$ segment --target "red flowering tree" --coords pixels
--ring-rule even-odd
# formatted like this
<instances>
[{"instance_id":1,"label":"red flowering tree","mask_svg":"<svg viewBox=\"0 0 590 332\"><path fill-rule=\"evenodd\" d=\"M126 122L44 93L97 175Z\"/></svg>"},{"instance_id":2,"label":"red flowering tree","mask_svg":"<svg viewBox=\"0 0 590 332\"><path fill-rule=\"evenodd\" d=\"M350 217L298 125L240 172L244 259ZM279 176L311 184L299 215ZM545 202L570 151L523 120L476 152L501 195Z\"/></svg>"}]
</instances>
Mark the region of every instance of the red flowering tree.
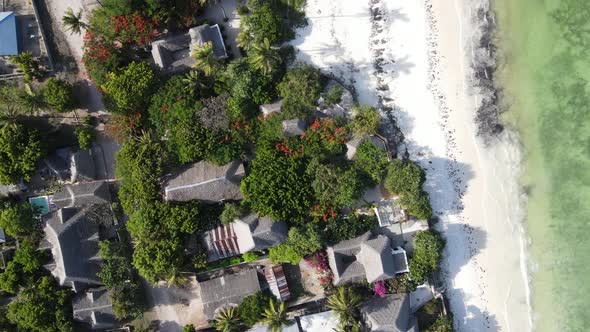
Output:
<instances>
[{"instance_id":1,"label":"red flowering tree","mask_svg":"<svg viewBox=\"0 0 590 332\"><path fill-rule=\"evenodd\" d=\"M344 144L349 134L349 131L341 120L326 118L328 119L321 120L317 119L311 124L302 137L305 148L306 154L310 156L327 158L344 152L345 148Z\"/></svg>"},{"instance_id":2,"label":"red flowering tree","mask_svg":"<svg viewBox=\"0 0 590 332\"><path fill-rule=\"evenodd\" d=\"M309 256L304 258L305 262L317 272L317 277L319 281L321 286L325 289L332 288L333 274L330 268L328 263L327 254L324 250L320 250Z\"/></svg>"},{"instance_id":3,"label":"red flowering tree","mask_svg":"<svg viewBox=\"0 0 590 332\"><path fill-rule=\"evenodd\" d=\"M154 19L145 17L136 12L128 15L121 15L112 17L116 39L123 44L135 44L141 47L145 46L157 36L157 23Z\"/></svg>"},{"instance_id":4,"label":"red flowering tree","mask_svg":"<svg viewBox=\"0 0 590 332\"><path fill-rule=\"evenodd\" d=\"M82 61L91 79L98 85L102 85L105 81L107 74L117 68L122 59L120 51L113 43L91 29L88 29L85 34L83 40L84 44L83 47L84 53Z\"/></svg>"}]
</instances>

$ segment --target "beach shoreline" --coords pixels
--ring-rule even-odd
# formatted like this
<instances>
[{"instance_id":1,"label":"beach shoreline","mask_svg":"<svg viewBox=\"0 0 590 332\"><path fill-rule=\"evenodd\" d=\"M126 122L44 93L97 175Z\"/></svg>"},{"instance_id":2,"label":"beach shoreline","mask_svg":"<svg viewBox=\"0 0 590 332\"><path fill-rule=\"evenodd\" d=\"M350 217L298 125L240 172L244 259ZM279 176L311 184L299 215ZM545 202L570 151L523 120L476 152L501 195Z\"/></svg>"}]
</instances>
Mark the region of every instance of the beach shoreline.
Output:
<instances>
[{"instance_id":1,"label":"beach shoreline","mask_svg":"<svg viewBox=\"0 0 590 332\"><path fill-rule=\"evenodd\" d=\"M522 224L523 198L518 183L521 157L517 137L509 130L498 131L492 140L484 140L475 121L476 111L484 99L474 84L473 60L479 51L471 46L479 28L472 18L483 13L477 8L465 7L460 0L455 0L452 4L429 0L402 2L390 0L371 0L366 2L327 0L309 0L306 13L310 25L299 30L297 39L292 43L298 50L298 59L312 64L355 88L359 103L379 107L385 120L383 130L388 138L394 138L399 127L405 137L400 151L421 164L427 175L425 186L439 221L435 226L447 240L442 275L457 331L529 331L531 327L529 298L525 256L526 244Z\"/></svg>"}]
</instances>

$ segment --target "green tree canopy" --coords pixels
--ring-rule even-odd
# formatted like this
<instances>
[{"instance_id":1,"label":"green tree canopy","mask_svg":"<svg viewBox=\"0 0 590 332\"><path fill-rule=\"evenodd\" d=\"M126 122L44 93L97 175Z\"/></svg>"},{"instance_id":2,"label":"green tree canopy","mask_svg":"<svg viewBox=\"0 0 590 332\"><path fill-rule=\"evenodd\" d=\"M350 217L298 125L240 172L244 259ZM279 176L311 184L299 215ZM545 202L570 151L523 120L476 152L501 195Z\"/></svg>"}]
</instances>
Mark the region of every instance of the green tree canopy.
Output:
<instances>
[{"instance_id":1,"label":"green tree canopy","mask_svg":"<svg viewBox=\"0 0 590 332\"><path fill-rule=\"evenodd\" d=\"M264 311L262 322L267 325L271 332L279 332L283 330L283 326L287 326L293 324L288 321L286 305L285 302L276 303L275 301L270 301L268 307Z\"/></svg>"},{"instance_id":2,"label":"green tree canopy","mask_svg":"<svg viewBox=\"0 0 590 332\"><path fill-rule=\"evenodd\" d=\"M279 95L283 98L282 111L287 118L301 117L305 117L316 104L321 92L320 79L320 71L311 66L302 64L297 64L287 72L285 76L278 86Z\"/></svg>"},{"instance_id":3,"label":"green tree canopy","mask_svg":"<svg viewBox=\"0 0 590 332\"><path fill-rule=\"evenodd\" d=\"M0 228L3 228L8 235L19 238L33 235L35 231L36 225L31 207L29 203L18 203L10 201L6 201L0 205Z\"/></svg>"},{"instance_id":4,"label":"green tree canopy","mask_svg":"<svg viewBox=\"0 0 590 332\"><path fill-rule=\"evenodd\" d=\"M251 209L263 215L271 216L273 220L282 220L294 222L302 222L308 217L312 201L309 178L305 173L305 161L299 156L285 156L273 150L275 148L265 149L258 148L257 157L253 160L250 174L241 183L241 189L245 197L251 204Z\"/></svg>"},{"instance_id":5,"label":"green tree canopy","mask_svg":"<svg viewBox=\"0 0 590 332\"><path fill-rule=\"evenodd\" d=\"M154 202L149 206L143 207L132 214L128 223L128 229L136 244L135 250L133 254L133 264L144 278L151 282L168 279L180 269L185 264L184 245L184 239L198 230L200 218L199 213L199 205L195 202L179 204Z\"/></svg>"},{"instance_id":6,"label":"green tree canopy","mask_svg":"<svg viewBox=\"0 0 590 332\"><path fill-rule=\"evenodd\" d=\"M358 146L354 159L354 165L365 177L369 185L378 185L383 179L388 163L387 154L371 141L367 140Z\"/></svg>"},{"instance_id":7,"label":"green tree canopy","mask_svg":"<svg viewBox=\"0 0 590 332\"><path fill-rule=\"evenodd\" d=\"M388 191L395 194L402 194L408 192L414 191L421 188L425 180L425 175L423 169L415 162L408 160L393 159L389 164L385 181L385 186Z\"/></svg>"},{"instance_id":8,"label":"green tree canopy","mask_svg":"<svg viewBox=\"0 0 590 332\"><path fill-rule=\"evenodd\" d=\"M69 301L69 291L60 289L52 277L42 277L38 282L20 292L17 297L8 307L8 319L22 331L55 332L66 332L73 331L73 327L70 316L68 313Z\"/></svg>"},{"instance_id":9,"label":"green tree canopy","mask_svg":"<svg viewBox=\"0 0 590 332\"><path fill-rule=\"evenodd\" d=\"M45 154L38 132L15 123L9 123L0 128L0 184L13 184L18 182L23 179L28 181L35 171L37 163Z\"/></svg>"},{"instance_id":10,"label":"green tree canopy","mask_svg":"<svg viewBox=\"0 0 590 332\"><path fill-rule=\"evenodd\" d=\"M266 3L260 6L253 6L251 15L242 18L240 29L248 31L254 36L254 39L260 41L266 38L268 39L270 44L276 44L281 43L291 36L282 16L272 7L270 3Z\"/></svg>"},{"instance_id":11,"label":"green tree canopy","mask_svg":"<svg viewBox=\"0 0 590 332\"><path fill-rule=\"evenodd\" d=\"M269 254L268 256L270 261L274 264L284 263L288 263L293 265L297 265L303 257L297 253L294 247L288 244L280 244L269 249Z\"/></svg>"},{"instance_id":12,"label":"green tree canopy","mask_svg":"<svg viewBox=\"0 0 590 332\"><path fill-rule=\"evenodd\" d=\"M353 288L347 287L339 287L336 292L329 297L327 307L332 310L338 315L339 321L338 328L342 331L352 331L357 330L354 328L359 326L361 320L359 311L362 304L362 298L357 294Z\"/></svg>"},{"instance_id":13,"label":"green tree canopy","mask_svg":"<svg viewBox=\"0 0 590 332\"><path fill-rule=\"evenodd\" d=\"M364 188L363 179L360 172L356 169L347 164L339 166L331 164L324 164L315 159L308 165L307 171L313 179L311 184L316 198L320 204L327 206L345 207L349 207L361 197Z\"/></svg>"},{"instance_id":14,"label":"green tree canopy","mask_svg":"<svg viewBox=\"0 0 590 332\"><path fill-rule=\"evenodd\" d=\"M113 102L114 109L113 111L120 114L127 115L137 112L141 113L143 111L156 80L153 70L147 62L133 62L116 73L112 72L108 74L106 82L103 87L106 93Z\"/></svg>"},{"instance_id":15,"label":"green tree canopy","mask_svg":"<svg viewBox=\"0 0 590 332\"><path fill-rule=\"evenodd\" d=\"M240 304L237 309L239 315L244 324L245 324L249 327L251 327L262 320L264 311L269 305L270 301L274 301L274 297L264 292L259 292L252 295L245 297Z\"/></svg>"},{"instance_id":16,"label":"green tree canopy","mask_svg":"<svg viewBox=\"0 0 590 332\"><path fill-rule=\"evenodd\" d=\"M63 80L51 77L47 80L44 86L43 91L43 95L48 105L56 111L61 113L68 112L74 109L74 98L72 85L67 82Z\"/></svg>"},{"instance_id":17,"label":"green tree canopy","mask_svg":"<svg viewBox=\"0 0 590 332\"><path fill-rule=\"evenodd\" d=\"M410 276L415 281L420 283L425 281L429 274L438 269L442 256L442 251L445 245L444 241L439 234L431 230L418 232L414 238L414 252L409 264Z\"/></svg>"},{"instance_id":18,"label":"green tree canopy","mask_svg":"<svg viewBox=\"0 0 590 332\"><path fill-rule=\"evenodd\" d=\"M195 67L203 72L207 76L213 76L216 72L220 70L222 66L222 61L215 55L214 48L212 42L206 42L194 48L193 53L190 55L196 60Z\"/></svg>"},{"instance_id":19,"label":"green tree canopy","mask_svg":"<svg viewBox=\"0 0 590 332\"><path fill-rule=\"evenodd\" d=\"M220 310L212 323L216 330L222 332L234 332L243 331L244 329L243 323L239 315L237 308L232 306L228 306Z\"/></svg>"},{"instance_id":20,"label":"green tree canopy","mask_svg":"<svg viewBox=\"0 0 590 332\"><path fill-rule=\"evenodd\" d=\"M123 144L116 156L117 167L116 172L121 184L119 192L119 197L122 206L127 214L131 214L137 209L153 201L160 200L161 196L160 191L160 182L166 168L169 163L168 159L168 155L161 142L155 139L149 134L145 134L138 138L128 138Z\"/></svg>"},{"instance_id":21,"label":"green tree canopy","mask_svg":"<svg viewBox=\"0 0 590 332\"><path fill-rule=\"evenodd\" d=\"M356 106L353 110L354 113L351 125L353 131L356 136L362 137L376 134L379 128L380 122L381 117L376 109L372 107L364 106Z\"/></svg>"},{"instance_id":22,"label":"green tree canopy","mask_svg":"<svg viewBox=\"0 0 590 332\"><path fill-rule=\"evenodd\" d=\"M295 252L300 256L304 256L309 255L321 249L323 246L322 236L316 225L312 224L305 224L307 225L296 227L292 227L289 231L288 235L287 244L292 247Z\"/></svg>"},{"instance_id":23,"label":"green tree canopy","mask_svg":"<svg viewBox=\"0 0 590 332\"><path fill-rule=\"evenodd\" d=\"M337 243L341 241L351 239L361 235L378 226L378 222L376 216L350 214L346 216L340 216L326 225L325 233L326 241L333 244Z\"/></svg>"},{"instance_id":24,"label":"green tree canopy","mask_svg":"<svg viewBox=\"0 0 590 332\"><path fill-rule=\"evenodd\" d=\"M410 214L422 219L427 219L431 217L432 211L428 195L422 188L425 178L424 170L416 163L412 161L395 159L391 161L388 167L387 174L385 181L385 188L392 193L401 195L401 203L403 207L407 209Z\"/></svg>"}]
</instances>

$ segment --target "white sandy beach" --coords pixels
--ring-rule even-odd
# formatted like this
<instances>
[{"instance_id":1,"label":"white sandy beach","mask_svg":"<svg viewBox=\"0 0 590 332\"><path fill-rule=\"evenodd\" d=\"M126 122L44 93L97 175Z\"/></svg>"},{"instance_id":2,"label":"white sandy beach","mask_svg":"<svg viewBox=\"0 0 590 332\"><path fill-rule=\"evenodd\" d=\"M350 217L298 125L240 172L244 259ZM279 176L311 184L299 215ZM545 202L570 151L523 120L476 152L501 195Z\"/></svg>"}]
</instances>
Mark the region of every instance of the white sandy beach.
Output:
<instances>
[{"instance_id":1,"label":"white sandy beach","mask_svg":"<svg viewBox=\"0 0 590 332\"><path fill-rule=\"evenodd\" d=\"M501 141L486 149L476 136L474 117L478 99L470 86L471 40L474 28L471 22L472 1L388 0L308 0L307 13L309 25L299 31L297 40L292 44L299 50L298 58L313 64L354 86L360 103L381 107L386 120L388 114L394 117L403 133L410 158L419 161L427 172L426 189L430 195L433 207L440 220L436 227L442 231L447 241L443 274L456 329L460 331L529 331L531 327L523 233L520 223L520 200L517 182L519 158L516 142L507 131ZM392 127L386 124L386 130L391 137L394 133Z\"/></svg>"}]
</instances>

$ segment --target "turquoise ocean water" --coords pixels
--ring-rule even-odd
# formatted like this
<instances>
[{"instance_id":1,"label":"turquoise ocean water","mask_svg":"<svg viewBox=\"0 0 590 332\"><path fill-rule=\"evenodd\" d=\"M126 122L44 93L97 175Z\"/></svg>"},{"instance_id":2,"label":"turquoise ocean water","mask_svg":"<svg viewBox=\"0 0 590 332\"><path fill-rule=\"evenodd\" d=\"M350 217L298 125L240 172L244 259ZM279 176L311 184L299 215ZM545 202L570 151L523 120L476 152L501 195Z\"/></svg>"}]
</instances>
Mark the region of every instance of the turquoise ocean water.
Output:
<instances>
[{"instance_id":1,"label":"turquoise ocean water","mask_svg":"<svg viewBox=\"0 0 590 332\"><path fill-rule=\"evenodd\" d=\"M503 88L503 102L508 108L503 119L519 131L525 157L524 172L521 181L529 195L526 223L530 244L532 283L532 304L536 331L590 331L590 73L590 0L493 0L498 27L499 65L497 76L498 82Z\"/></svg>"}]
</instances>

